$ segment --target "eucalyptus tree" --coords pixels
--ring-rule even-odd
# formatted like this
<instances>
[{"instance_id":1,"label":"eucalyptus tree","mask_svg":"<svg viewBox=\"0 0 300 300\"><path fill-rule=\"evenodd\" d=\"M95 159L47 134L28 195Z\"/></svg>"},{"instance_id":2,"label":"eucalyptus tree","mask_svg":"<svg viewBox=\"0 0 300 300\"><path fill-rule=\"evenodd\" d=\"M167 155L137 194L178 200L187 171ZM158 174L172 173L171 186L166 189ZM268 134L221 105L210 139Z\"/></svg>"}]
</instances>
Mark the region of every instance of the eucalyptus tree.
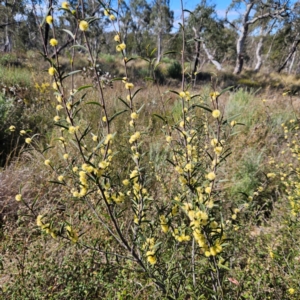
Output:
<instances>
[{"instance_id":1,"label":"eucalyptus tree","mask_svg":"<svg viewBox=\"0 0 300 300\"><path fill-rule=\"evenodd\" d=\"M152 9L151 4L144 0L130 0L129 4L131 15L132 20L131 25L131 29L133 36L133 50L135 54L142 55L144 51L143 50L146 40L149 35L150 28L151 14Z\"/></svg>"},{"instance_id":2,"label":"eucalyptus tree","mask_svg":"<svg viewBox=\"0 0 300 300\"><path fill-rule=\"evenodd\" d=\"M157 38L157 62L159 62L161 58L162 52L162 42L163 36L171 32L171 30L173 26L174 17L174 13L170 8L170 1L168 0L154 0L152 5L152 9L150 17L151 20L150 24L152 29L153 35L154 33Z\"/></svg>"},{"instance_id":3,"label":"eucalyptus tree","mask_svg":"<svg viewBox=\"0 0 300 300\"><path fill-rule=\"evenodd\" d=\"M268 20L281 19L287 17L290 9L289 7L291 1L287 0L265 0L267 1L259 0L233 0L227 10L226 15L226 21L236 30L238 37L236 43L236 61L234 71L235 74L239 74L242 70L245 56L246 43L249 33L250 26L256 24L260 21L264 20ZM239 17L234 20L229 20L228 13L233 10L234 10Z\"/></svg>"},{"instance_id":4,"label":"eucalyptus tree","mask_svg":"<svg viewBox=\"0 0 300 300\"><path fill-rule=\"evenodd\" d=\"M232 46L233 39L231 35L229 30L224 27L224 22L220 19L218 17L216 12L215 5L209 5L206 0L202 0L200 4L196 6L195 10L191 13L188 19L188 30L193 37L195 48L195 55L193 65L192 76L196 73L199 63L199 57L200 59L201 45L206 57L218 70L223 70L222 64L222 60L226 57L226 53L229 53Z\"/></svg>"},{"instance_id":5,"label":"eucalyptus tree","mask_svg":"<svg viewBox=\"0 0 300 300\"><path fill-rule=\"evenodd\" d=\"M291 73L295 62L298 47L300 43L300 3L298 0L293 6L288 18L286 19L283 27L278 37L282 39L281 44L285 46L283 51L281 52L283 55L281 58L280 64L277 68L277 72L279 73L288 67L288 72Z\"/></svg>"},{"instance_id":6,"label":"eucalyptus tree","mask_svg":"<svg viewBox=\"0 0 300 300\"><path fill-rule=\"evenodd\" d=\"M1 0L0 3L0 36L2 47L3 52L10 52L12 49L15 41L18 37L18 30L21 25L24 21L25 13L27 9L25 1L7 0Z\"/></svg>"}]
</instances>

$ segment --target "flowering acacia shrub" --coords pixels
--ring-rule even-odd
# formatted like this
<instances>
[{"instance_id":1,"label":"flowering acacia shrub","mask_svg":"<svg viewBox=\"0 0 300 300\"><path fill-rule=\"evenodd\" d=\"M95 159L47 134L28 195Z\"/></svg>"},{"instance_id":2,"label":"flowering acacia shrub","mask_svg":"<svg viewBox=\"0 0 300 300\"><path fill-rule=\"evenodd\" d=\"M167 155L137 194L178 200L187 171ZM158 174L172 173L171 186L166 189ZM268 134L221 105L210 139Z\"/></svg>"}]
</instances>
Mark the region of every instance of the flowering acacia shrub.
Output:
<instances>
[{"instance_id":1,"label":"flowering acacia shrub","mask_svg":"<svg viewBox=\"0 0 300 300\"><path fill-rule=\"evenodd\" d=\"M135 86L128 74L128 63L133 59L126 56L126 45L118 29L117 12L101 3L105 17L109 18L115 31L114 43L124 65L125 77L114 79L114 85L121 85L127 94L125 99L119 96L124 109L114 112L109 105L105 85L96 68L96 59L93 55L87 34L91 23L96 20L85 15L81 5L74 7L64 1L61 9L76 21L77 27L73 33L67 31L74 42L69 51L72 55L70 73L64 74L57 51L60 43L56 36L55 8L51 8L45 20L51 27L52 34L49 43L56 53L54 59L46 58L49 63L48 72L52 82L56 113L53 120L61 135L52 141L49 146L41 151L45 166L53 175L53 183L60 186L63 196L61 200L65 208L66 214L60 214L53 208L36 211L32 209L38 227L46 234L62 242L69 241L109 264L133 271L135 277L143 280L142 286L150 281L161 295L173 299L190 294L197 297L213 297L223 299L225 294L224 275L228 267L226 220L225 206L222 197L221 168L230 152L226 143L232 129L237 123L233 120L224 120L220 93L212 92L209 97L204 99L199 95L193 95L185 85L184 75L180 91L168 91L176 95L181 111L179 121L166 113L154 115L161 122L164 138L160 143L166 154L164 160L157 164L151 162L147 140L149 133L141 117L145 108L136 101L142 90ZM77 48L83 49L87 55L97 82L81 86L76 85L76 77L82 71L73 69ZM90 122L86 106L93 106L98 114L97 122ZM26 137L26 144L38 148L33 137ZM15 199L33 208L22 196L21 191ZM123 126L119 128L116 123L122 114ZM119 164L120 160L126 162L121 170ZM90 100L91 91L95 100ZM58 159L53 153L59 153Z\"/></svg>"}]
</instances>

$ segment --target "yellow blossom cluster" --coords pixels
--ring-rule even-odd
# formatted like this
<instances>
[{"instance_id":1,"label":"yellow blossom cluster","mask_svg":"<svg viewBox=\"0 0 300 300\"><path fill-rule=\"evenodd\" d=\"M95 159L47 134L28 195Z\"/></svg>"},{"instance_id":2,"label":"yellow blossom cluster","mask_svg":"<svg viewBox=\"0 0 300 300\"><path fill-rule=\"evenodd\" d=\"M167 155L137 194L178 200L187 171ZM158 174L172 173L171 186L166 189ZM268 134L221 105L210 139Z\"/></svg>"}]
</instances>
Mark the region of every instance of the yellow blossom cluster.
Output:
<instances>
[{"instance_id":1,"label":"yellow blossom cluster","mask_svg":"<svg viewBox=\"0 0 300 300\"><path fill-rule=\"evenodd\" d=\"M121 52L125 50L126 49L126 45L123 43L121 43L116 46L116 51Z\"/></svg>"},{"instance_id":2,"label":"yellow blossom cluster","mask_svg":"<svg viewBox=\"0 0 300 300\"><path fill-rule=\"evenodd\" d=\"M53 17L50 15L49 14L46 18L46 23L50 25L53 23Z\"/></svg>"},{"instance_id":3,"label":"yellow blossom cluster","mask_svg":"<svg viewBox=\"0 0 300 300\"><path fill-rule=\"evenodd\" d=\"M169 229L168 220L164 215L162 215L158 218L160 219L160 224L163 232L166 233L167 233Z\"/></svg>"},{"instance_id":4,"label":"yellow blossom cluster","mask_svg":"<svg viewBox=\"0 0 300 300\"><path fill-rule=\"evenodd\" d=\"M54 47L58 45L58 42L55 38L51 38L49 42L52 47Z\"/></svg>"},{"instance_id":5,"label":"yellow blossom cluster","mask_svg":"<svg viewBox=\"0 0 300 300\"><path fill-rule=\"evenodd\" d=\"M37 226L41 228L42 230L48 234L50 234L54 239L57 238L57 233L56 235L55 229L54 231L50 223L46 223L43 221L44 217L43 215L38 215L36 220Z\"/></svg>"},{"instance_id":6,"label":"yellow blossom cluster","mask_svg":"<svg viewBox=\"0 0 300 300\"><path fill-rule=\"evenodd\" d=\"M147 238L145 245L144 243L144 248L146 248L149 250L146 252L146 256L148 261L151 265L155 265L157 263L157 259L155 255L155 242L154 238Z\"/></svg>"},{"instance_id":7,"label":"yellow blossom cluster","mask_svg":"<svg viewBox=\"0 0 300 300\"><path fill-rule=\"evenodd\" d=\"M218 156L220 156L222 154L223 150L224 141L219 141L215 138L214 137L211 141L211 146L213 147L214 153ZM216 161L215 163L217 163Z\"/></svg>"},{"instance_id":8,"label":"yellow blossom cluster","mask_svg":"<svg viewBox=\"0 0 300 300\"><path fill-rule=\"evenodd\" d=\"M189 91L181 91L179 94L179 95L181 98L187 100L185 101L190 101L191 100L191 96Z\"/></svg>"},{"instance_id":9,"label":"yellow blossom cluster","mask_svg":"<svg viewBox=\"0 0 300 300\"><path fill-rule=\"evenodd\" d=\"M15 200L18 201L18 202L22 200L22 195L20 194L18 194L15 196Z\"/></svg>"},{"instance_id":10,"label":"yellow blossom cluster","mask_svg":"<svg viewBox=\"0 0 300 300\"><path fill-rule=\"evenodd\" d=\"M63 9L69 9L70 8L70 4L67 2L62 2L62 5L61 5Z\"/></svg>"},{"instance_id":11,"label":"yellow blossom cluster","mask_svg":"<svg viewBox=\"0 0 300 300\"><path fill-rule=\"evenodd\" d=\"M183 233L180 234L179 230L177 228L175 229L174 230L173 235L174 239L181 243L182 242L187 242L191 240L191 237L190 236Z\"/></svg>"},{"instance_id":12,"label":"yellow blossom cluster","mask_svg":"<svg viewBox=\"0 0 300 300\"><path fill-rule=\"evenodd\" d=\"M210 95L212 101L216 101L217 99L220 95L220 93L218 92L211 92Z\"/></svg>"},{"instance_id":13,"label":"yellow blossom cluster","mask_svg":"<svg viewBox=\"0 0 300 300\"><path fill-rule=\"evenodd\" d=\"M211 236L221 233L221 229L218 223L215 221L210 222L209 217L206 211L202 211L197 207L193 207L191 203L183 203L183 207L182 207L184 211L187 215L190 221L190 227L193 231L193 235L201 250L206 256L215 256L222 251L222 241L225 237L224 235L220 240L220 238L213 241L206 238L208 236L204 234L204 226L205 228L209 225L211 232Z\"/></svg>"},{"instance_id":14,"label":"yellow blossom cluster","mask_svg":"<svg viewBox=\"0 0 300 300\"><path fill-rule=\"evenodd\" d=\"M78 239L78 233L75 231L74 230L70 225L67 225L65 228L68 236L71 241L71 242L76 243L77 243Z\"/></svg>"},{"instance_id":15,"label":"yellow blossom cluster","mask_svg":"<svg viewBox=\"0 0 300 300\"><path fill-rule=\"evenodd\" d=\"M87 31L89 27L89 23L87 21L83 20L79 22L79 29L82 31Z\"/></svg>"},{"instance_id":16,"label":"yellow blossom cluster","mask_svg":"<svg viewBox=\"0 0 300 300\"><path fill-rule=\"evenodd\" d=\"M138 132L136 132L130 137L129 142L131 144L139 140L141 136L140 132L136 131Z\"/></svg>"}]
</instances>

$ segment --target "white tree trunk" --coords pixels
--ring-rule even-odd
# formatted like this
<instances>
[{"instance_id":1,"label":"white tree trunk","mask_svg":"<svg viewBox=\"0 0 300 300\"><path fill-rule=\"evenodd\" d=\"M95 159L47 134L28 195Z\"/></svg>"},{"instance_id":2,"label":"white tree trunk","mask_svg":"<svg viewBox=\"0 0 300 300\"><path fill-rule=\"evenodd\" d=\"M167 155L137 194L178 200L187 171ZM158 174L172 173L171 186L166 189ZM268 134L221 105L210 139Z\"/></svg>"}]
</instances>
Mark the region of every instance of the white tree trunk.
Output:
<instances>
[{"instance_id":1,"label":"white tree trunk","mask_svg":"<svg viewBox=\"0 0 300 300\"><path fill-rule=\"evenodd\" d=\"M292 57L292 60L290 64L288 73L291 74L295 60L296 55L296 51L295 51Z\"/></svg>"},{"instance_id":2,"label":"white tree trunk","mask_svg":"<svg viewBox=\"0 0 300 300\"><path fill-rule=\"evenodd\" d=\"M254 69L254 72L258 72L260 69L262 65L262 61L263 62L261 53L263 45L264 37L262 37L264 36L260 37L256 50L256 57L257 61Z\"/></svg>"},{"instance_id":3,"label":"white tree trunk","mask_svg":"<svg viewBox=\"0 0 300 300\"><path fill-rule=\"evenodd\" d=\"M219 71L223 70L222 66L219 62L215 60L213 56L209 51L207 48L205 43L203 42L202 41L203 48L208 58L211 62L212 63L214 64L218 71L219 69Z\"/></svg>"},{"instance_id":4,"label":"white tree trunk","mask_svg":"<svg viewBox=\"0 0 300 300\"><path fill-rule=\"evenodd\" d=\"M248 24L249 16L250 12L253 7L254 3L252 1L252 3L246 5L246 11L243 17L243 21L240 30L240 34L237 43L236 47L237 53L236 65L234 70L234 74L239 74L242 70L244 59L244 54L245 44L246 38L248 34L249 22Z\"/></svg>"}]
</instances>

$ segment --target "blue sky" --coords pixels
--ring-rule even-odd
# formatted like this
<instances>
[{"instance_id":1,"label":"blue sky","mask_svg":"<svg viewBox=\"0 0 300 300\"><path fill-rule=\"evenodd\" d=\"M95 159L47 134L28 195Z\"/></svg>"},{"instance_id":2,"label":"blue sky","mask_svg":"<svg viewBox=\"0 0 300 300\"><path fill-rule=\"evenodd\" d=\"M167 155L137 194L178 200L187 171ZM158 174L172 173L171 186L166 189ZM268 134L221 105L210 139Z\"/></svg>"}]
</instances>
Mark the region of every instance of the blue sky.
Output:
<instances>
[{"instance_id":1,"label":"blue sky","mask_svg":"<svg viewBox=\"0 0 300 300\"><path fill-rule=\"evenodd\" d=\"M207 0L207 3L210 4L215 4L216 6L216 10L221 14L224 12L231 2L231 0ZM183 0L184 7L187 9L192 10L202 1L200 0ZM170 0L170 4L171 8L175 11L176 16L179 11L180 13L180 6L181 8L180 0Z\"/></svg>"},{"instance_id":2,"label":"blue sky","mask_svg":"<svg viewBox=\"0 0 300 300\"><path fill-rule=\"evenodd\" d=\"M230 4L232 0L207 0L208 5L214 4L216 5L216 9L217 13L220 17L223 17L227 8ZM176 28L180 26L176 25L180 22L181 11L181 7L180 0L170 0L170 4L171 8L174 12L175 17L174 26ZM189 10L193 10L201 1L202 0L183 0L184 8Z\"/></svg>"}]
</instances>

